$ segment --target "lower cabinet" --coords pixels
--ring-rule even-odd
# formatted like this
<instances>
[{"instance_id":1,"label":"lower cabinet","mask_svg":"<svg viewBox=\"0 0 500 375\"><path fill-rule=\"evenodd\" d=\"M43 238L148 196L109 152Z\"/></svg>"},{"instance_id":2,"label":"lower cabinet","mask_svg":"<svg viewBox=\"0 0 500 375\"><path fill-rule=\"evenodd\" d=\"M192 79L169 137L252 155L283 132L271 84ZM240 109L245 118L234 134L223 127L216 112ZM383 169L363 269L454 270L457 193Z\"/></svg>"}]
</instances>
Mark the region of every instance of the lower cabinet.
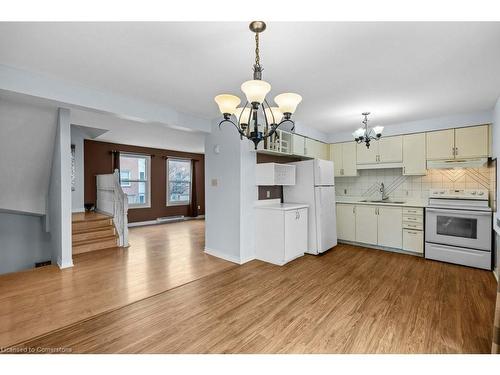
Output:
<instances>
[{"instance_id":1,"label":"lower cabinet","mask_svg":"<svg viewBox=\"0 0 500 375\"><path fill-rule=\"evenodd\" d=\"M365 244L404 250L416 253L423 253L423 237L422 224L418 222L423 216L423 208L414 208L391 206L386 207L377 205L360 205L345 203L338 203L336 207L337 213L337 227L338 239L351 242L357 242Z\"/></svg>"},{"instance_id":2,"label":"lower cabinet","mask_svg":"<svg viewBox=\"0 0 500 375\"><path fill-rule=\"evenodd\" d=\"M402 236L402 207L377 207L378 225L378 245L381 246L396 248L402 248L403 241Z\"/></svg>"},{"instance_id":3,"label":"lower cabinet","mask_svg":"<svg viewBox=\"0 0 500 375\"><path fill-rule=\"evenodd\" d=\"M355 223L356 242L359 242L369 244L377 244L378 231L377 224L377 206L367 205L355 205L356 218Z\"/></svg>"},{"instance_id":4,"label":"lower cabinet","mask_svg":"<svg viewBox=\"0 0 500 375\"><path fill-rule=\"evenodd\" d=\"M356 241L356 213L355 215L356 206L351 204L336 204L337 230L337 237L344 240L349 241Z\"/></svg>"},{"instance_id":5,"label":"lower cabinet","mask_svg":"<svg viewBox=\"0 0 500 375\"><path fill-rule=\"evenodd\" d=\"M308 247L308 208L288 209L281 209L264 207L260 207L256 209L256 258L260 260L278 265L282 265L298 257L303 256Z\"/></svg>"}]
</instances>

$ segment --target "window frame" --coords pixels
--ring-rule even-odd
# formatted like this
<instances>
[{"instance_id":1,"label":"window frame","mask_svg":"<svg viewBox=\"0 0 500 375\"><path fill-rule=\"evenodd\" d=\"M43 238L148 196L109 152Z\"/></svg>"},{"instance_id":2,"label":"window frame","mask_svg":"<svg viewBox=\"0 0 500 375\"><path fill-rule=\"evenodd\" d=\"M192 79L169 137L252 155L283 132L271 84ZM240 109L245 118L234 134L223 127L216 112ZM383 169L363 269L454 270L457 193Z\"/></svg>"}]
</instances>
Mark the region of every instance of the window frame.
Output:
<instances>
[{"instance_id":1,"label":"window frame","mask_svg":"<svg viewBox=\"0 0 500 375\"><path fill-rule=\"evenodd\" d=\"M129 187L131 186L131 182L130 178L131 172L130 170L126 170L122 171L120 169L120 186L125 187ZM128 172L128 176L130 176L124 181L128 182L128 185L121 185L123 184L122 173L125 173L123 172Z\"/></svg>"},{"instance_id":2,"label":"window frame","mask_svg":"<svg viewBox=\"0 0 500 375\"><path fill-rule=\"evenodd\" d=\"M130 209L147 208L151 208L151 155L136 153L120 152L120 158L123 156L128 157L132 157L146 159L146 167L145 174L146 180L137 179L133 179L135 180L129 179L125 181L132 183L133 182L145 182L145 203L128 203L128 207ZM120 172L121 170L121 160L120 162ZM120 177L120 184L122 182ZM128 202L128 197L126 201Z\"/></svg>"},{"instance_id":3,"label":"window frame","mask_svg":"<svg viewBox=\"0 0 500 375\"><path fill-rule=\"evenodd\" d=\"M193 160L185 158L178 158L170 157L166 159L166 207L183 206L189 206L191 203L192 188L193 176ZM189 162L190 166L189 194L189 197L187 201L170 201L170 190L169 167L169 161L178 161Z\"/></svg>"}]
</instances>

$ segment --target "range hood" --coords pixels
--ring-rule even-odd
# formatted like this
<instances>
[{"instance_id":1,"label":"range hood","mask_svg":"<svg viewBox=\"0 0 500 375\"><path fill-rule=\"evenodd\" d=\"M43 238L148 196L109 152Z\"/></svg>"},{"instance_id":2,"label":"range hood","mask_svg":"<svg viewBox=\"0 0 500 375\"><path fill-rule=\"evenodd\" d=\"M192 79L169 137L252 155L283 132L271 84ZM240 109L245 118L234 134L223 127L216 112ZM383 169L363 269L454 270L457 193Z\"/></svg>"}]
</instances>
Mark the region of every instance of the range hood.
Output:
<instances>
[{"instance_id":1,"label":"range hood","mask_svg":"<svg viewBox=\"0 0 500 375\"><path fill-rule=\"evenodd\" d=\"M488 160L487 158L475 158L471 159L457 159L445 160L427 161L427 169L444 169L465 168L478 168L482 167L486 165Z\"/></svg>"}]
</instances>

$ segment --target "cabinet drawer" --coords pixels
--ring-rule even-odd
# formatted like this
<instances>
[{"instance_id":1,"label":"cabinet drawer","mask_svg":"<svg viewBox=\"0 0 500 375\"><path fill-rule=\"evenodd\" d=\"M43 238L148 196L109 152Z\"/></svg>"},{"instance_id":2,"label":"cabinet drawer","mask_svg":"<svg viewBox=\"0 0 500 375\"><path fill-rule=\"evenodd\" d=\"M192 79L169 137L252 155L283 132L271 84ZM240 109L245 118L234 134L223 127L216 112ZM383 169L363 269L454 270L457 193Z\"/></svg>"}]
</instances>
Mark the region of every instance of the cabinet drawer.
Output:
<instances>
[{"instance_id":1,"label":"cabinet drawer","mask_svg":"<svg viewBox=\"0 0 500 375\"><path fill-rule=\"evenodd\" d=\"M408 251L419 253L423 253L423 233L422 231L403 229L403 250Z\"/></svg>"},{"instance_id":2,"label":"cabinet drawer","mask_svg":"<svg viewBox=\"0 0 500 375\"><path fill-rule=\"evenodd\" d=\"M403 227L404 229L417 230L423 230L423 225L422 223L410 222L403 222Z\"/></svg>"},{"instance_id":3,"label":"cabinet drawer","mask_svg":"<svg viewBox=\"0 0 500 375\"><path fill-rule=\"evenodd\" d=\"M423 222L423 216L411 215L407 215L403 214L403 222L414 223L418 223L422 224Z\"/></svg>"},{"instance_id":4,"label":"cabinet drawer","mask_svg":"<svg viewBox=\"0 0 500 375\"><path fill-rule=\"evenodd\" d=\"M403 207L403 215L416 215L423 216L423 209L421 208L407 207Z\"/></svg>"}]
</instances>

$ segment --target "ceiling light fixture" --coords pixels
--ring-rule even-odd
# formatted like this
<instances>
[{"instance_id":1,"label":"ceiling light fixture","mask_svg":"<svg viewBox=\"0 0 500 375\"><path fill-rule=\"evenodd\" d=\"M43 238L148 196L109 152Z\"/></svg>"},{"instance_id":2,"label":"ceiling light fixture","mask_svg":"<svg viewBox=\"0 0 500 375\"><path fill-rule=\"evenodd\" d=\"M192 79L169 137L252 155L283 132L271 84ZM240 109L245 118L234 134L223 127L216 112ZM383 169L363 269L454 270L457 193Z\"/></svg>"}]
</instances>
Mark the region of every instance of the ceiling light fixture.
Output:
<instances>
[{"instance_id":1,"label":"ceiling light fixture","mask_svg":"<svg viewBox=\"0 0 500 375\"><path fill-rule=\"evenodd\" d=\"M371 112L365 112L361 114L364 116L364 120L362 122L364 125L364 127L361 127L354 132L352 134L356 142L359 143L365 142L367 148L370 148L370 140L378 140L381 138L384 127L382 126L377 126L371 129L368 128L368 116Z\"/></svg>"},{"instance_id":2,"label":"ceiling light fixture","mask_svg":"<svg viewBox=\"0 0 500 375\"><path fill-rule=\"evenodd\" d=\"M271 107L266 100L266 96L271 90L271 85L267 82L262 80L262 73L263 69L260 63L259 44L259 36L266 28L266 24L261 21L252 21L249 26L250 30L255 33L255 63L253 67L253 80L246 81L241 85L241 89L245 95L246 99L246 104L242 107L237 107L241 102L240 98L234 95L226 94L216 95L215 100L224 118L219 124L219 128L223 123L228 122L234 125L238 131L241 139L245 137L253 142L256 150L260 141L273 135L278 127L284 123L291 123L292 127L291 130L294 131L294 123L290 118L303 98L299 95L294 93L285 93L278 95L273 99L278 107ZM236 122L231 119L231 116L235 116ZM262 123L263 124L259 124L259 117Z\"/></svg>"}]
</instances>

